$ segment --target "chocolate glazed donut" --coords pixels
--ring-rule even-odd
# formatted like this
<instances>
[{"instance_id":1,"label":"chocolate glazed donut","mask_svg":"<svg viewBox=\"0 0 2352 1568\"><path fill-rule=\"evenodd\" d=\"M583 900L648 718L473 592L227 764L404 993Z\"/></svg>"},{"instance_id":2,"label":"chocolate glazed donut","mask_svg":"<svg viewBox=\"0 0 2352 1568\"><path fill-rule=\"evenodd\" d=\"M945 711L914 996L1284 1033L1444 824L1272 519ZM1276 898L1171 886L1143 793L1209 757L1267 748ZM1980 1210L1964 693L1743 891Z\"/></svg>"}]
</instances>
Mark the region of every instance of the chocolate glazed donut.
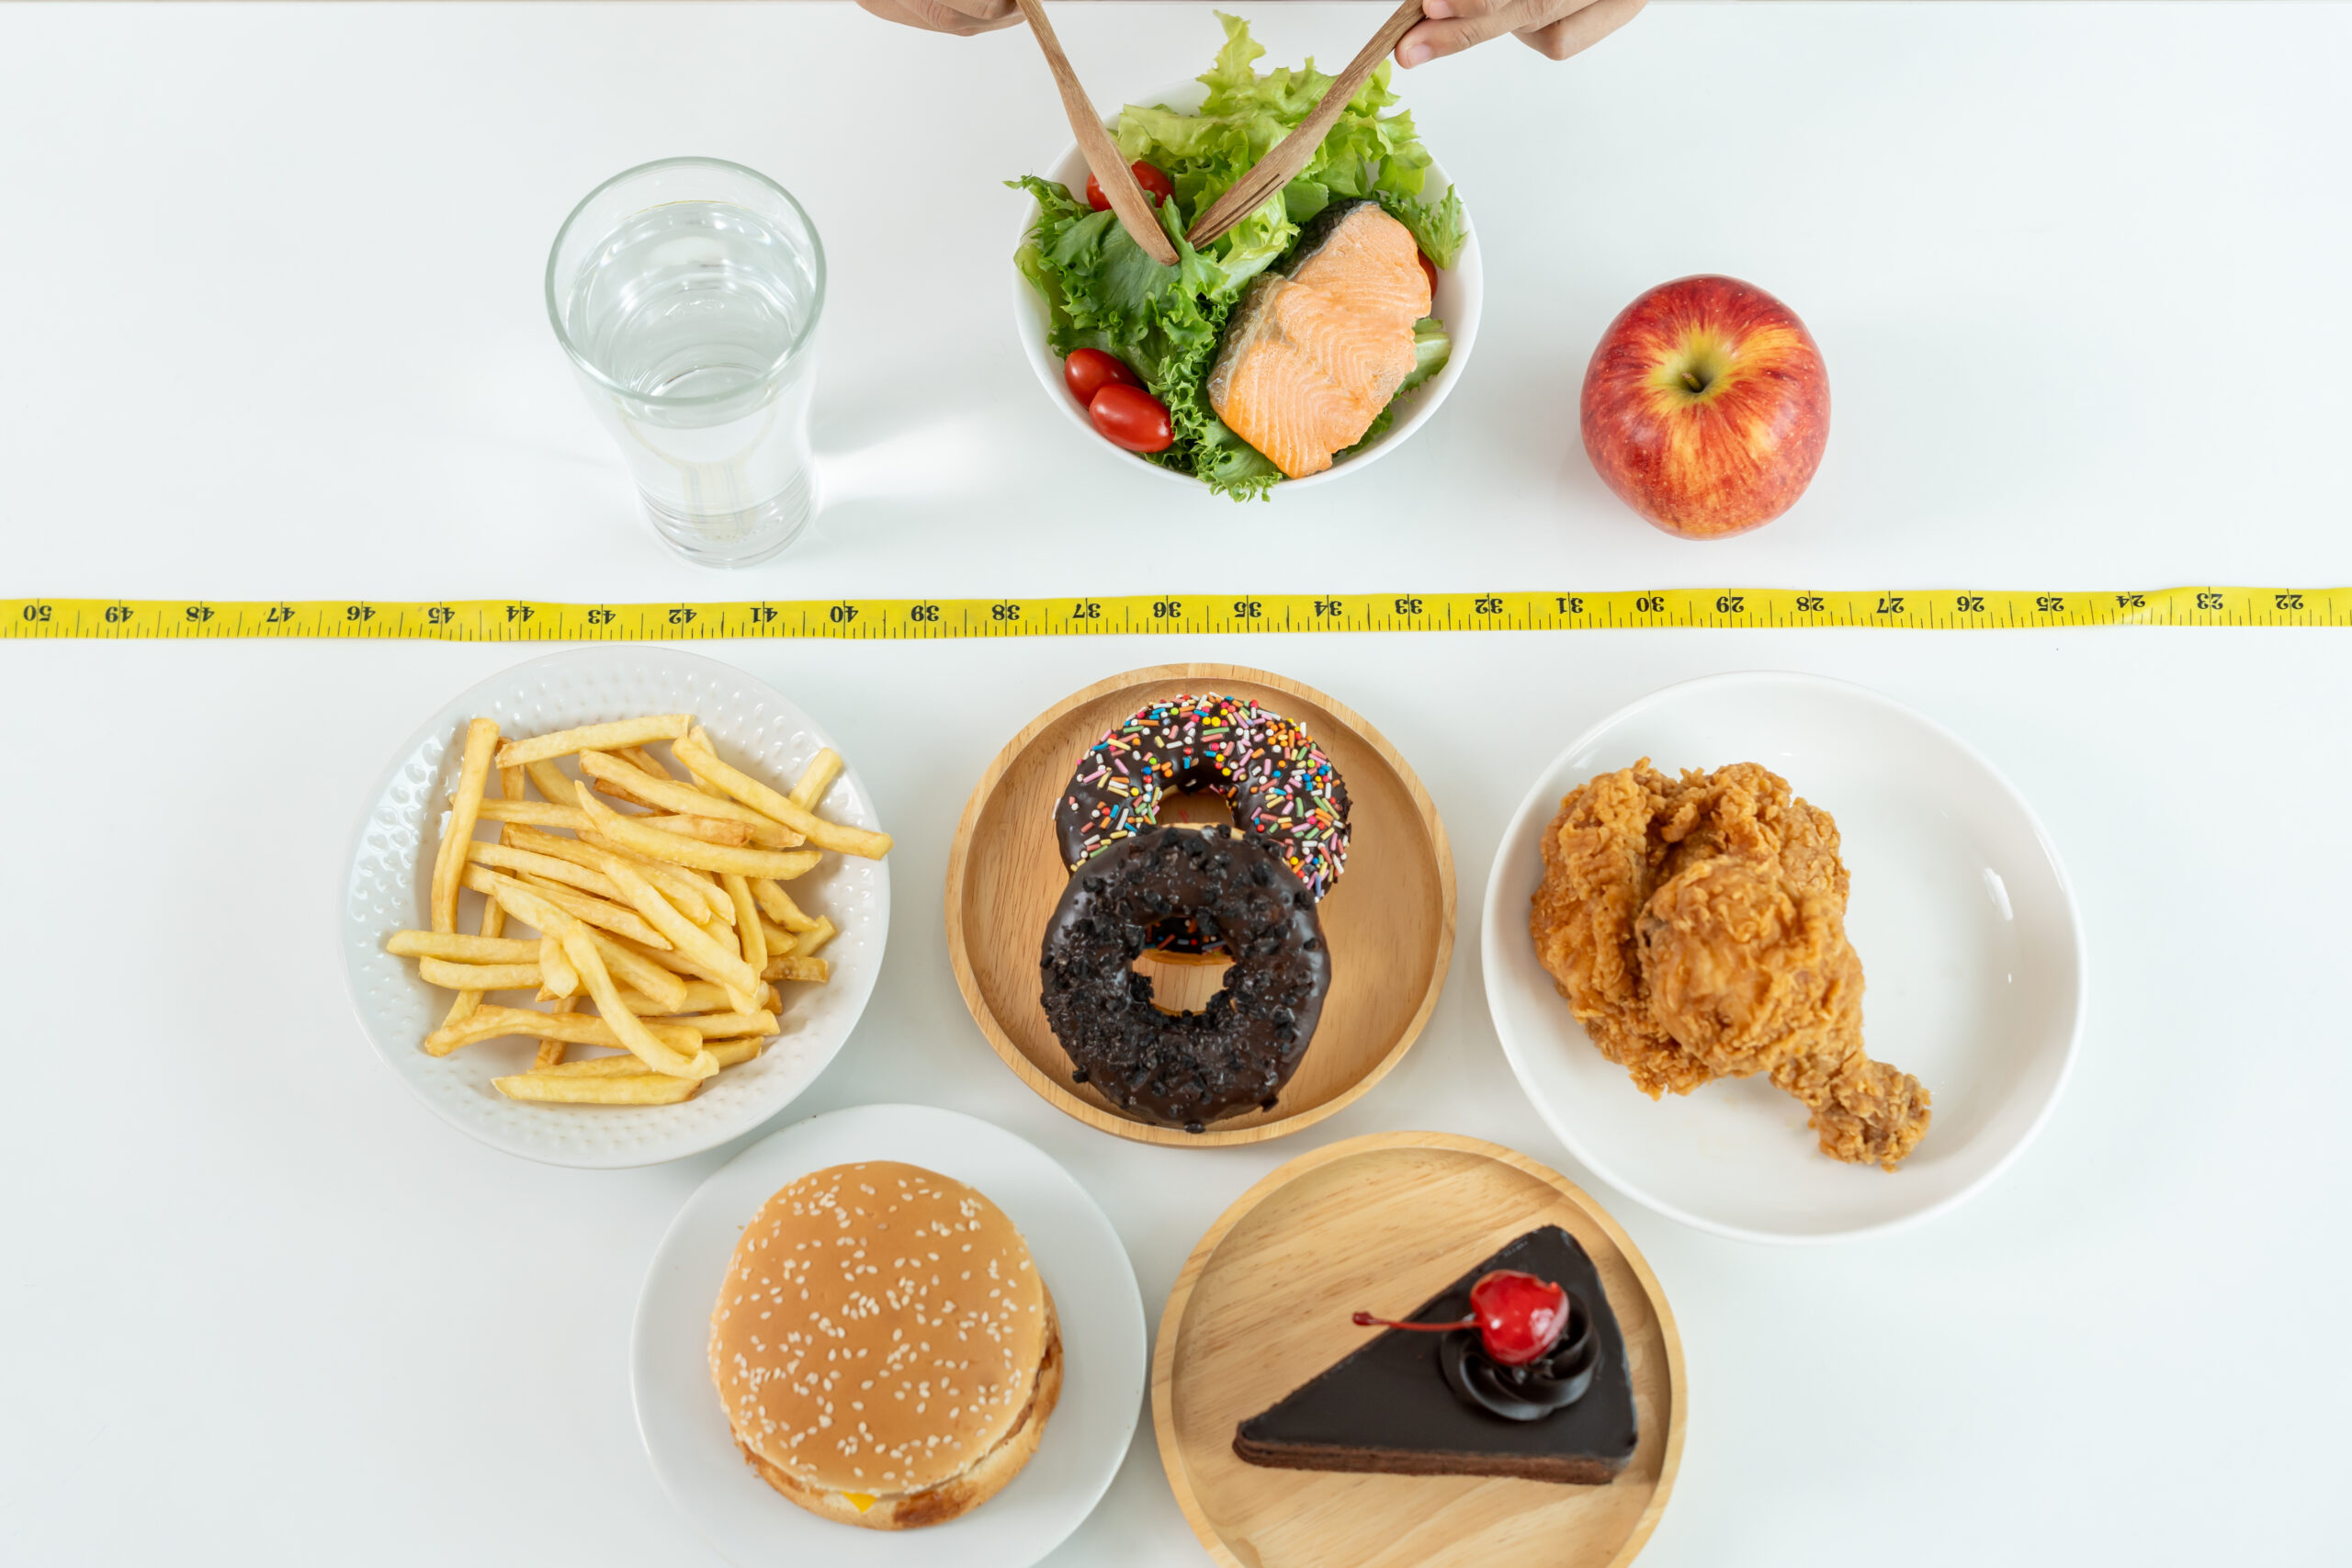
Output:
<instances>
[{"instance_id":1,"label":"chocolate glazed donut","mask_svg":"<svg viewBox=\"0 0 2352 1568\"><path fill-rule=\"evenodd\" d=\"M1046 929L1041 958L1042 1003L1053 1031L1074 1064L1073 1082L1092 1083L1114 1103L1164 1124L1202 1132L1207 1123L1253 1107L1271 1108L1312 1037L1330 979L1330 962L1312 897L1271 840L1215 827L1201 830L1157 826L1109 844L1071 876ZM1188 916L1207 941L1223 947L1232 960L1220 989L1199 1012L1169 1013L1154 1006L1151 980L1131 969L1155 927Z\"/></svg>"}]
</instances>

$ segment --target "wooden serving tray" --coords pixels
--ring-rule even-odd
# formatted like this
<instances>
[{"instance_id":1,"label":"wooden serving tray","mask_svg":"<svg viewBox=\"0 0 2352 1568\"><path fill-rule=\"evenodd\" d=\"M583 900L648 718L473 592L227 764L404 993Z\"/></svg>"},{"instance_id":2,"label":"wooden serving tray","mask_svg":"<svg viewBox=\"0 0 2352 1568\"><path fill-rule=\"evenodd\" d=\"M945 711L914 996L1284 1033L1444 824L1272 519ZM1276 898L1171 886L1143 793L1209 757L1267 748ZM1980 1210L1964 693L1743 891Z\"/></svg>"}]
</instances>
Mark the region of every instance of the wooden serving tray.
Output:
<instances>
[{"instance_id":1,"label":"wooden serving tray","mask_svg":"<svg viewBox=\"0 0 2352 1568\"><path fill-rule=\"evenodd\" d=\"M1204 1548L1225 1568L1600 1568L1629 1563L1646 1542L1668 1502L1684 1443L1685 1375L1679 1334L1659 1285L1627 1235L1578 1187L1523 1155L1478 1139L1438 1133L1394 1133L1357 1138L1318 1149L1278 1168L1234 1202L1196 1246L1168 1300L1159 1328L1150 1393L1159 1450L1176 1497ZM1544 1224L1566 1228L1591 1256L1627 1343L1639 1427L1638 1449L1625 1472L1603 1487L1507 1479L1327 1473L1252 1467L1232 1453L1235 1428L1376 1333L1349 1324L1353 1309L1408 1312L1517 1235Z\"/></svg>"},{"instance_id":2,"label":"wooden serving tray","mask_svg":"<svg viewBox=\"0 0 2352 1568\"><path fill-rule=\"evenodd\" d=\"M1310 687L1261 671L1222 664L1181 664L1136 670L1086 687L1040 716L1005 747L979 779L960 820L944 885L948 947L959 987L974 1018L1001 1059L1040 1095L1073 1117L1125 1138L1179 1146L1250 1143L1295 1132L1337 1111L1370 1089L1403 1057L1431 1013L1450 964L1456 912L1453 858L1439 814L1416 775L1381 735L1352 711ZM1318 910L1335 970L1317 1031L1274 1109L1223 1119L1197 1135L1135 1119L1070 1077L1071 1065L1050 1029L1039 1001L1038 963L1045 926L1069 879L1055 840L1054 807L1083 752L1132 712L1159 698L1209 691L1250 699L1304 725L1342 774L1351 796L1351 840L1345 870ZM1224 964L1145 959L1159 1000L1172 1008L1198 1009L1220 984ZM1210 797L1171 796L1162 820L1226 820L1221 803Z\"/></svg>"}]
</instances>

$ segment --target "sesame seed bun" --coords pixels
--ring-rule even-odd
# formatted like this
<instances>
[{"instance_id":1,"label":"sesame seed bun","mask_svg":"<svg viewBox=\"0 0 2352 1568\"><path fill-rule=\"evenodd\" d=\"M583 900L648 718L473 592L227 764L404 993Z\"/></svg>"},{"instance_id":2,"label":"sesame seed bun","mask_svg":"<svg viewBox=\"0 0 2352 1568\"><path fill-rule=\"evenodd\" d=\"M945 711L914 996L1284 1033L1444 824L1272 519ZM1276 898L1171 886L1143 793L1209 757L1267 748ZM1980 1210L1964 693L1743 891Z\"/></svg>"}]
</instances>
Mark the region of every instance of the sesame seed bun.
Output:
<instances>
[{"instance_id":1,"label":"sesame seed bun","mask_svg":"<svg viewBox=\"0 0 2352 1568\"><path fill-rule=\"evenodd\" d=\"M911 1165L877 1162L818 1170L778 1191L743 1231L713 1312L709 1352L714 1381L745 1459L782 1495L811 1511L870 1529L906 1529L955 1517L1002 1488L1034 1450L1059 1392L1062 1357L1051 1299L1015 1226L988 1198L964 1184Z\"/></svg>"}]
</instances>

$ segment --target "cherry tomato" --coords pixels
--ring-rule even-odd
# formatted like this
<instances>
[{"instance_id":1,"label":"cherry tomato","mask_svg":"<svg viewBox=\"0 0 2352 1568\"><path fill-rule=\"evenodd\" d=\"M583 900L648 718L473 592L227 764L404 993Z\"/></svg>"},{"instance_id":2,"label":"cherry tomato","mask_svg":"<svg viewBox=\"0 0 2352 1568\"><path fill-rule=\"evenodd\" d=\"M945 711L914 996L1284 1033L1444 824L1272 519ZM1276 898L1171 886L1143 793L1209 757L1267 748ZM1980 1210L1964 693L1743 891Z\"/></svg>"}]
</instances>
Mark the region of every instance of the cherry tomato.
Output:
<instances>
[{"instance_id":1,"label":"cherry tomato","mask_svg":"<svg viewBox=\"0 0 2352 1568\"><path fill-rule=\"evenodd\" d=\"M1175 193L1172 182L1167 174L1148 163L1138 161L1130 165L1130 170L1145 192L1156 204L1172 197ZM1090 173L1085 186L1089 205L1097 211L1109 209L1110 202L1093 174Z\"/></svg>"},{"instance_id":2,"label":"cherry tomato","mask_svg":"<svg viewBox=\"0 0 2352 1568\"><path fill-rule=\"evenodd\" d=\"M1438 269L1426 254L1417 250L1416 256L1421 269L1427 278L1433 301L1437 286L1438 276Z\"/></svg>"},{"instance_id":3,"label":"cherry tomato","mask_svg":"<svg viewBox=\"0 0 2352 1568\"><path fill-rule=\"evenodd\" d=\"M1065 380L1069 389L1082 406L1091 406L1095 394L1105 386L1114 384L1139 387L1143 384L1132 370L1114 355L1094 348L1080 348L1069 355L1065 362Z\"/></svg>"},{"instance_id":4,"label":"cherry tomato","mask_svg":"<svg viewBox=\"0 0 2352 1568\"><path fill-rule=\"evenodd\" d=\"M1088 407L1095 428L1114 445L1137 453L1158 453L1172 444L1172 429L1167 409L1154 396L1139 388L1114 382L1099 389Z\"/></svg>"}]
</instances>

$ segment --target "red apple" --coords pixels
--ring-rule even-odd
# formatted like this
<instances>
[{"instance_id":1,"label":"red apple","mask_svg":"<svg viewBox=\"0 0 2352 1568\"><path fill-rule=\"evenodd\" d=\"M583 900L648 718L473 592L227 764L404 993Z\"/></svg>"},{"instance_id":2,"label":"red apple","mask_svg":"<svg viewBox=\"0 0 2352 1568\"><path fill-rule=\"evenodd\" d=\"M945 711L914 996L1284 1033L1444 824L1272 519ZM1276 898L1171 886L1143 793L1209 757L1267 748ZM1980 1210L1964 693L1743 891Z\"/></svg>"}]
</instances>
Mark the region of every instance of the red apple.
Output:
<instances>
[{"instance_id":1,"label":"red apple","mask_svg":"<svg viewBox=\"0 0 2352 1568\"><path fill-rule=\"evenodd\" d=\"M1749 284L1724 276L1694 276L1657 286L1628 305L1605 331L1588 367L1581 395L1581 431L1586 450L1600 477L1635 513L1666 532L1690 538L1721 538L1753 529L1781 514L1801 496L1821 461L1828 430L1830 396L1826 374L1817 346L1799 318L1779 299Z\"/></svg>"}]
</instances>

